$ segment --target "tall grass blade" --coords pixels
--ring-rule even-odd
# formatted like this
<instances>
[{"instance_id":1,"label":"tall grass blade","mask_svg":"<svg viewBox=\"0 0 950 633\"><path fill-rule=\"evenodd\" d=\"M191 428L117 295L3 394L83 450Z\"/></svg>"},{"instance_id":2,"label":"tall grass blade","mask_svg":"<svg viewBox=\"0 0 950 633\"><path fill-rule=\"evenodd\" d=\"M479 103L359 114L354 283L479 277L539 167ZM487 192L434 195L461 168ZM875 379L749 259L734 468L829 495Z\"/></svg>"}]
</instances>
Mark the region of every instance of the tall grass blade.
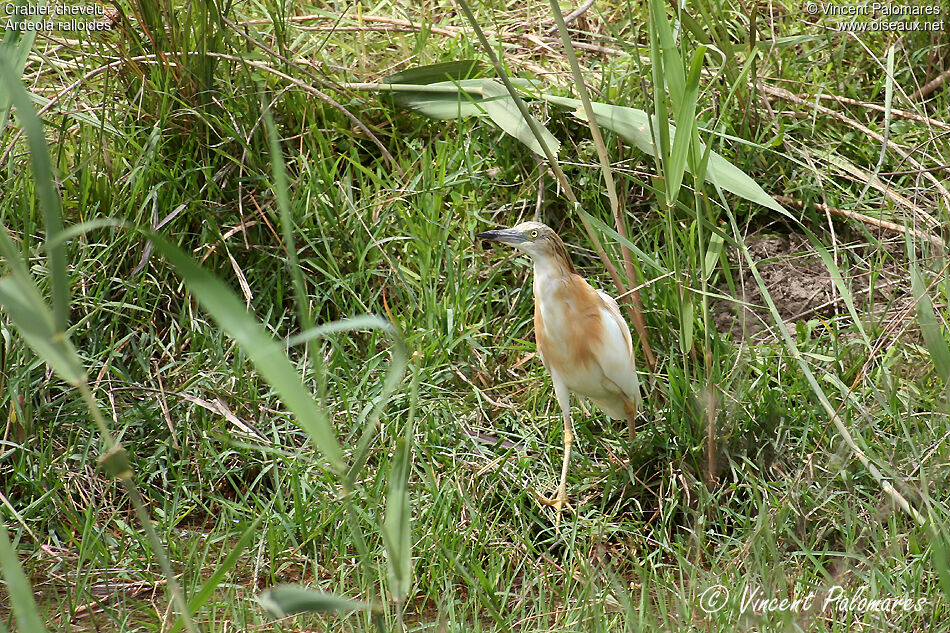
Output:
<instances>
[{"instance_id":1,"label":"tall grass blade","mask_svg":"<svg viewBox=\"0 0 950 633\"><path fill-rule=\"evenodd\" d=\"M468 21L484 51L489 58L497 76L505 87L511 99L521 115L522 120L526 123L534 136L543 154L569 201L575 205L579 204L571 186L563 172L551 146L544 142L545 136L544 131L528 110L523 98L519 95L512 80L506 71L501 60L497 55L466 0L457 0L457 4ZM611 262L606 257L596 235L588 230L590 236L600 257L609 270L613 270L612 276L619 283L619 278L616 273Z\"/></svg>"},{"instance_id":2,"label":"tall grass blade","mask_svg":"<svg viewBox=\"0 0 950 633\"><path fill-rule=\"evenodd\" d=\"M946 526L937 524L932 530L934 536L933 543L933 558L938 574L940 585L947 599L950 600L950 539L946 530Z\"/></svg>"},{"instance_id":3,"label":"tall grass blade","mask_svg":"<svg viewBox=\"0 0 950 633\"><path fill-rule=\"evenodd\" d=\"M95 129L101 129L113 136L118 137L122 137L122 133L111 124L104 120L99 118L94 112L75 111L67 109L55 109L55 113L88 125ZM57 103L52 99L30 92L29 97L32 102L42 108L46 108Z\"/></svg>"},{"instance_id":4,"label":"tall grass blade","mask_svg":"<svg viewBox=\"0 0 950 633\"><path fill-rule=\"evenodd\" d=\"M38 11L34 16L18 16L16 20L7 19L16 23L16 28L6 29L4 37L0 45L0 58L6 58L12 73L16 78L22 76L24 68L35 39L37 31L35 28L25 28L25 24L39 21L43 17ZM9 116L12 103L9 90L0 90L0 139L3 135ZM14 5L20 7L28 6L30 3L25 0L18 0ZM47 2L38 2L32 6L45 7Z\"/></svg>"},{"instance_id":5,"label":"tall grass blade","mask_svg":"<svg viewBox=\"0 0 950 633\"><path fill-rule=\"evenodd\" d=\"M682 133L674 135L669 164L666 176L671 198L675 200L681 187L690 151L690 145L697 123L695 118L696 106L699 90L699 82L706 48L702 46L694 53L681 104L677 112L676 121Z\"/></svg>"},{"instance_id":6,"label":"tall grass blade","mask_svg":"<svg viewBox=\"0 0 950 633\"><path fill-rule=\"evenodd\" d=\"M397 439L396 449L389 476L385 515L382 532L388 561L388 575L390 592L395 600L400 603L404 601L409 593L411 582L411 553L410 504L408 488L408 482L411 460L411 437Z\"/></svg>"},{"instance_id":7,"label":"tall grass blade","mask_svg":"<svg viewBox=\"0 0 950 633\"><path fill-rule=\"evenodd\" d=\"M883 124L884 128L884 138L889 139L891 131L893 98L894 88L894 68L896 44L892 44L888 48L886 56L885 75L884 118ZM882 167L888 151L888 146L886 142L881 144L878 160L871 175L867 177L865 184L857 197L856 207L861 204L866 194L878 179Z\"/></svg>"},{"instance_id":8,"label":"tall grass blade","mask_svg":"<svg viewBox=\"0 0 950 633\"><path fill-rule=\"evenodd\" d=\"M671 125L668 119L666 100L667 86L667 79L664 65L666 60L662 53L663 49L660 39L658 24L667 24L664 7L659 7L660 15L658 19L656 10L659 3L650 0L648 32L650 46L651 72L653 83L653 117L647 120L650 142L656 149L654 156L659 176L663 179L663 198L659 201L663 207L672 208L676 199L672 197L667 176L671 147ZM682 73L681 63L673 68L673 73ZM678 97L674 104L674 110L679 102ZM669 89L672 96L674 89Z\"/></svg>"},{"instance_id":9,"label":"tall grass blade","mask_svg":"<svg viewBox=\"0 0 950 633\"><path fill-rule=\"evenodd\" d=\"M76 386L84 379L85 372L75 349L65 335L57 330L52 313L30 275L5 226L0 223L0 252L10 270L10 274L0 280L0 304L25 341L43 361L47 363L60 378L71 385Z\"/></svg>"},{"instance_id":10,"label":"tall grass blade","mask_svg":"<svg viewBox=\"0 0 950 633\"><path fill-rule=\"evenodd\" d=\"M33 590L20 564L17 554L10 541L8 532L5 524L0 521L0 567L5 581L8 605L12 610L17 620L18 630L31 633L45 633L47 630L39 614L37 606L33 596Z\"/></svg>"},{"instance_id":11,"label":"tall grass blade","mask_svg":"<svg viewBox=\"0 0 950 633\"><path fill-rule=\"evenodd\" d=\"M932 302L927 292L927 287L920 270L918 262L914 259L910 266L910 273L912 289L915 301L918 321L924 341L934 363L936 372L944 384L945 395L950 399L950 349L939 325Z\"/></svg>"},{"instance_id":12,"label":"tall grass blade","mask_svg":"<svg viewBox=\"0 0 950 633\"><path fill-rule=\"evenodd\" d=\"M497 55L466 0L457 0L457 4L468 21L484 51L491 61L497 75L501 80L522 116L528 125L543 151L546 160L563 194L575 209L579 209L581 205L557 158L544 140L544 134L541 128L534 120ZM613 262L604 249L597 234L589 222L581 216L583 226L599 258L605 267L620 295L627 295L626 287ZM628 302L624 302L635 322L638 316Z\"/></svg>"},{"instance_id":13,"label":"tall grass blade","mask_svg":"<svg viewBox=\"0 0 950 633\"><path fill-rule=\"evenodd\" d=\"M662 65L657 64L658 59L656 55L652 56L654 65L662 69L663 81L668 89L673 109L678 112L681 108L686 90L686 79L681 58L665 10L665 3L661 0L649 0L651 35L655 34L662 59ZM655 99L659 100L663 97L660 88L663 83L655 82L654 87Z\"/></svg>"},{"instance_id":14,"label":"tall grass blade","mask_svg":"<svg viewBox=\"0 0 950 633\"><path fill-rule=\"evenodd\" d=\"M853 294L847 284L845 284L843 276L833 257L815 235L805 227L802 227L812 245L816 250L829 271L832 280L845 303L851 317L863 340L866 347L871 350L873 345L864 328L861 316L855 306Z\"/></svg>"},{"instance_id":15,"label":"tall grass blade","mask_svg":"<svg viewBox=\"0 0 950 633\"><path fill-rule=\"evenodd\" d=\"M591 215L581 207L578 212L589 222L598 229L603 232L611 238L628 247L638 258L642 263L651 268L659 275L666 275L670 273L654 256L641 249L632 241L628 238L621 235L612 227L611 227L598 218Z\"/></svg>"},{"instance_id":16,"label":"tall grass blade","mask_svg":"<svg viewBox=\"0 0 950 633\"><path fill-rule=\"evenodd\" d=\"M290 208L289 189L282 151L274 121L270 109L266 108L263 114L269 142L271 164L278 209L283 245L288 258L287 265L295 295L295 302L301 327L305 329L313 325L303 274L300 268L297 251L294 240L294 226Z\"/></svg>"},{"instance_id":17,"label":"tall grass blade","mask_svg":"<svg viewBox=\"0 0 950 633\"><path fill-rule=\"evenodd\" d=\"M9 62L7 50L0 46L0 86L5 86L12 104L16 106L18 117L27 135L38 199L44 215L46 234L49 272L52 290L52 309L55 329L58 335L65 335L69 305L69 296L65 246L57 239L63 228L61 203L55 184L52 165L41 121L37 117L27 93Z\"/></svg>"},{"instance_id":18,"label":"tall grass blade","mask_svg":"<svg viewBox=\"0 0 950 633\"><path fill-rule=\"evenodd\" d=\"M802 372L809 386L852 454L858 459L868 472L878 483L882 490L892 498L898 506L914 519L920 526L926 522L923 517L891 483L882 473L869 455L866 449L867 443L858 435L861 445L856 442L855 438L831 403L798 347L779 311L766 285L746 244L740 241L739 246L740 253L746 262L764 301L787 349ZM741 236L741 230L735 216L726 206L733 233Z\"/></svg>"},{"instance_id":19,"label":"tall grass blade","mask_svg":"<svg viewBox=\"0 0 950 633\"><path fill-rule=\"evenodd\" d=\"M366 418L363 432L351 459L349 470L344 479L344 485L350 488L354 485L369 455L372 441L378 433L378 423L383 407L399 385L404 375L408 360L405 343L401 335L393 324L382 318L371 315L361 315L314 327L288 339L287 345L291 346L317 338L323 338L333 333L366 329L377 329L387 334L393 342L393 357L374 407Z\"/></svg>"},{"instance_id":20,"label":"tall grass blade","mask_svg":"<svg viewBox=\"0 0 950 633\"><path fill-rule=\"evenodd\" d=\"M571 36L557 0L550 0L551 10L571 69L574 82L574 88L583 105L592 139L598 154L600 168L617 232L627 235L627 224L624 218L612 171L610 159L602 133L594 115L589 93L574 47ZM650 343L643 312L642 302L638 287L638 275L633 263L630 250L621 244L621 257L627 277L627 283L633 286L625 303L628 307L649 368L654 369L656 365L656 358Z\"/></svg>"},{"instance_id":21,"label":"tall grass blade","mask_svg":"<svg viewBox=\"0 0 950 633\"><path fill-rule=\"evenodd\" d=\"M48 308L41 294L30 276L5 227L0 224L0 248L12 274L0 280L0 302L26 341L61 378L78 389L89 409L107 449L98 459L109 475L120 479L130 496L136 513L166 577L168 589L188 630L196 631L185 601L170 564L134 482L126 453L113 437L89 388L79 356L66 337L66 324L69 307L69 297L60 199L54 183L52 165L43 129L24 88L10 70L5 51L0 51L0 85L8 88L22 124L27 133L37 193L46 224L46 248L52 288L52 309Z\"/></svg>"}]
</instances>

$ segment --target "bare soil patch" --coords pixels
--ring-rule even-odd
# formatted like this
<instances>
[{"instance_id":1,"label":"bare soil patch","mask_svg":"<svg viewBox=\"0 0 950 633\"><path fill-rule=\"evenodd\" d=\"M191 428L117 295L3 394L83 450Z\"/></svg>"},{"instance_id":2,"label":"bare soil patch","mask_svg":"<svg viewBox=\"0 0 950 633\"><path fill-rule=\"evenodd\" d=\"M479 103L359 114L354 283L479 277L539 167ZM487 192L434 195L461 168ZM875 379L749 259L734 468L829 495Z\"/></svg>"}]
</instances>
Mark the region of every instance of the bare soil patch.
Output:
<instances>
[{"instance_id":1,"label":"bare soil patch","mask_svg":"<svg viewBox=\"0 0 950 633\"><path fill-rule=\"evenodd\" d=\"M824 319L851 318L830 271L819 254L803 235L791 234L760 234L748 238L749 250L767 289L784 321L793 329L796 322L819 317ZM872 262L881 260L872 256L875 248L867 245L853 246L839 245L838 263L846 287L851 289L856 309L870 317L891 302L897 294L903 292L902 285L909 284L901 255L886 258L887 266L872 277ZM737 302L719 301L714 316L715 326L720 333L730 333L736 341L772 330L772 319L753 276L745 262L737 252L730 257L736 274ZM898 242L880 246L892 254L902 248ZM721 294L729 294L728 288L720 288Z\"/></svg>"}]
</instances>

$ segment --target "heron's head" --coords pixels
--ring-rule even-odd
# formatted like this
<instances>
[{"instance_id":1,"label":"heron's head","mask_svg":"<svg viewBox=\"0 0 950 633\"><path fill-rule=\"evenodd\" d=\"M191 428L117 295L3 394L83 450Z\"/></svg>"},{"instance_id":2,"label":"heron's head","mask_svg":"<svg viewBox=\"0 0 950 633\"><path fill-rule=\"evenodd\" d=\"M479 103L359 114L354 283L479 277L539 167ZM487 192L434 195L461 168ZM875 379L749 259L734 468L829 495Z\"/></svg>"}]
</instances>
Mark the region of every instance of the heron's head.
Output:
<instances>
[{"instance_id":1,"label":"heron's head","mask_svg":"<svg viewBox=\"0 0 950 633\"><path fill-rule=\"evenodd\" d=\"M562 241L552 229L543 223L535 222L525 222L512 228L486 231L476 234L477 238L511 245L532 257L536 262L550 258L560 261L573 273L573 266Z\"/></svg>"}]
</instances>

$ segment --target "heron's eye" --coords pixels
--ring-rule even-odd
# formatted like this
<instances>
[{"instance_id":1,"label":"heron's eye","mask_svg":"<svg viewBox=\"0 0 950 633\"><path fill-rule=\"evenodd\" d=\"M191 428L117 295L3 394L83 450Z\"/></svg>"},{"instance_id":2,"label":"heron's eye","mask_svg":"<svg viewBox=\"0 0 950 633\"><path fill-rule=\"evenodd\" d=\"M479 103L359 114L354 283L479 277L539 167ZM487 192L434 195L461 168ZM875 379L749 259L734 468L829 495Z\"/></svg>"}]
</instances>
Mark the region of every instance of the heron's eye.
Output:
<instances>
[{"instance_id":1,"label":"heron's eye","mask_svg":"<svg viewBox=\"0 0 950 633\"><path fill-rule=\"evenodd\" d=\"M537 238L539 234L538 231L539 230L532 230L530 233L531 238L533 239Z\"/></svg>"}]
</instances>

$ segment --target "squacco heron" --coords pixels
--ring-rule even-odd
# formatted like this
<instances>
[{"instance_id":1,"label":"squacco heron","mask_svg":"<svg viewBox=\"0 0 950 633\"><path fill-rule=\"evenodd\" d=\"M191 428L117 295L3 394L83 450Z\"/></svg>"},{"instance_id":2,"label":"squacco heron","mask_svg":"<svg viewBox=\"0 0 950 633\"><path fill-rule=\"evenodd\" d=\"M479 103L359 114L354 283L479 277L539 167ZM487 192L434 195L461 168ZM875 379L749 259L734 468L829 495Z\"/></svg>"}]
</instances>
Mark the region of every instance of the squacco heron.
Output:
<instances>
[{"instance_id":1,"label":"squacco heron","mask_svg":"<svg viewBox=\"0 0 950 633\"><path fill-rule=\"evenodd\" d=\"M574 437L570 409L570 393L589 399L613 419L627 419L629 436L633 439L640 392L633 351L631 334L615 300L604 292L594 289L576 272L563 242L551 228L539 222L525 222L512 228L478 233L476 238L512 245L532 258L534 270L533 292L535 304L534 327L538 352L552 379L556 398L561 409L564 427L564 450L560 483L554 499L539 498L541 502L554 507L558 515L567 502L567 476Z\"/></svg>"}]
</instances>

